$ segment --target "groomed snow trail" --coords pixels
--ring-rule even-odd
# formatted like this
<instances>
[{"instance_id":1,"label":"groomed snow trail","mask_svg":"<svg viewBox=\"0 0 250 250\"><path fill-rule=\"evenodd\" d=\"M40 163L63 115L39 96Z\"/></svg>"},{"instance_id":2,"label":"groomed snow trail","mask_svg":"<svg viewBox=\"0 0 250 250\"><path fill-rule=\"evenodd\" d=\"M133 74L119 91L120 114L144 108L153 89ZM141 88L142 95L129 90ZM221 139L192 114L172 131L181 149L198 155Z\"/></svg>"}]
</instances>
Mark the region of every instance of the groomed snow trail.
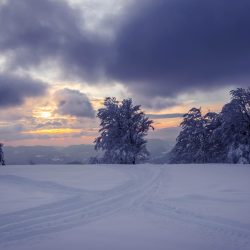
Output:
<instances>
[{"instance_id":1,"label":"groomed snow trail","mask_svg":"<svg viewBox=\"0 0 250 250\"><path fill-rule=\"evenodd\" d=\"M223 197L216 197L218 190L229 191L218 180L218 186L215 193L204 194L203 190L198 191L194 188L189 192L197 192L188 195L183 191L173 192L173 187L181 185L182 181L176 181L174 176L175 172L174 168L165 165L161 166L141 165L139 166L102 166L102 168L114 169L126 176L126 181L119 185L107 190L90 190L79 187L74 187L51 181L15 175L12 173L8 174L2 173L0 176L0 183L8 185L16 185L45 192L53 193L64 198L54 202L30 208L8 213L0 214L0 250L16 245L23 241L31 241L38 239L42 236L75 228L80 227L86 224L127 211L136 214L144 213L159 219L163 225L165 220L168 224L172 221L184 229L185 226L197 228L213 242L216 239L223 247L228 246L227 249L250 250L250 225L248 217L244 223L236 218L238 217L231 218L223 213L223 208L221 213L216 214L212 213L208 209L206 213L202 210L197 210L195 205L204 204L216 208L217 204L225 206L225 210L230 206L234 204L238 200L232 195L231 199ZM242 202L245 209L250 208L250 192L244 193L242 189L241 196L246 198ZM197 168L197 173L204 171ZM211 187L217 186L215 184L211 183ZM193 201L193 208L189 205ZM227 170L222 167L222 172ZM199 182L198 187L202 186ZM170 226L167 230L171 230ZM216 249L216 242L214 249Z\"/></svg>"}]
</instances>

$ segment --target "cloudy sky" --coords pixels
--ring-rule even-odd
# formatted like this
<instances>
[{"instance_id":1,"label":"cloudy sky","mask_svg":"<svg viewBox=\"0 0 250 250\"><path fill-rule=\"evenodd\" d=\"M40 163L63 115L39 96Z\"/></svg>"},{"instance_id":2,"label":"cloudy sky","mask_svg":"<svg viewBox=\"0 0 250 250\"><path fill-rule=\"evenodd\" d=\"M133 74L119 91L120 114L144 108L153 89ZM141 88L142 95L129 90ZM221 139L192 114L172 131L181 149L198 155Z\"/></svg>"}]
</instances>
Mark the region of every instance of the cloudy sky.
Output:
<instances>
[{"instance_id":1,"label":"cloudy sky","mask_svg":"<svg viewBox=\"0 0 250 250\"><path fill-rule=\"evenodd\" d=\"M132 97L136 104L141 104L146 113L155 121L156 131L150 134L151 138L173 139L178 131L177 127L181 119L180 115L192 107L202 107L204 112L210 110L219 111L222 105L229 100L228 91L233 88L249 86L250 70L250 13L250 0L244 0L97 0L0 0L0 140L7 145L63 145L91 143L97 134L99 121L95 117L97 109L101 107L104 97L114 96L119 99Z\"/></svg>"}]
</instances>

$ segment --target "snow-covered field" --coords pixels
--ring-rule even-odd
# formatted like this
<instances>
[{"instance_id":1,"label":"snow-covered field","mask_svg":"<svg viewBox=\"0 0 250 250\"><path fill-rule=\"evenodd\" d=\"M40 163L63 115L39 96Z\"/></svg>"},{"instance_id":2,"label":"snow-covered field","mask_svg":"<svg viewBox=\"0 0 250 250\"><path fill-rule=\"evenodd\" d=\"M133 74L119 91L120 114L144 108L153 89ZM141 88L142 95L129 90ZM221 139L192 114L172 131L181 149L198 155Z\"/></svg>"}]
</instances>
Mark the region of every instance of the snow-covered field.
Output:
<instances>
[{"instance_id":1,"label":"snow-covered field","mask_svg":"<svg viewBox=\"0 0 250 250\"><path fill-rule=\"evenodd\" d=\"M38 165L36 166L14 166L0 167L0 249L13 250L99 250L141 250L232 250L250 249L250 165L146 165L128 166L124 165L60 166Z\"/></svg>"}]
</instances>

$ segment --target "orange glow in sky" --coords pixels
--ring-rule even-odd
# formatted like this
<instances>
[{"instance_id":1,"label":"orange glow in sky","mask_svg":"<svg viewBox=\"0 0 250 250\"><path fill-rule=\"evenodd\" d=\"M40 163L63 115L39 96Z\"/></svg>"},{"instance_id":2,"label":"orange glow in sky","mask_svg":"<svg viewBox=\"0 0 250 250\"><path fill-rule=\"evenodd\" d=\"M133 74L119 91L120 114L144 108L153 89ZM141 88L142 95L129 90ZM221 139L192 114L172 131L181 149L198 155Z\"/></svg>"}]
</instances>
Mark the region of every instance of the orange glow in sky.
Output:
<instances>
[{"instance_id":1,"label":"orange glow in sky","mask_svg":"<svg viewBox=\"0 0 250 250\"><path fill-rule=\"evenodd\" d=\"M46 135L54 135L63 134L80 133L81 131L81 129L62 128L59 128L55 129L48 129L34 130L21 132L24 134L29 134Z\"/></svg>"}]
</instances>

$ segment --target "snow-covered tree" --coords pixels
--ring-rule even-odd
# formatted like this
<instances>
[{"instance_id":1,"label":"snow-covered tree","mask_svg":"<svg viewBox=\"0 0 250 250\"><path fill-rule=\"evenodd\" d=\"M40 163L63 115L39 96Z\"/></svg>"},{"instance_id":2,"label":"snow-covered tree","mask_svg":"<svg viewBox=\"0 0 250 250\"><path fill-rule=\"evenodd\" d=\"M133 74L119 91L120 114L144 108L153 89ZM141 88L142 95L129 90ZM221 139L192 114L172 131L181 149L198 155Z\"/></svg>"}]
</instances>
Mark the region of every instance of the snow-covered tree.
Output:
<instances>
[{"instance_id":1,"label":"snow-covered tree","mask_svg":"<svg viewBox=\"0 0 250 250\"><path fill-rule=\"evenodd\" d=\"M176 141L177 141L175 146L170 154L170 163L185 163L198 162L202 161L203 155L203 144L205 139L205 135L204 120L201 113L201 109L195 108L191 108L188 113L184 114L182 123L180 125L182 129Z\"/></svg>"},{"instance_id":2,"label":"snow-covered tree","mask_svg":"<svg viewBox=\"0 0 250 250\"><path fill-rule=\"evenodd\" d=\"M203 116L201 113L201 109L193 108L185 115L181 125L182 129L177 139L176 145L173 149L170 154L170 163L198 163L213 162L213 158L216 157L215 153L218 148L214 148L215 141L211 140L214 129L218 127L218 114L214 112L209 112Z\"/></svg>"},{"instance_id":3,"label":"snow-covered tree","mask_svg":"<svg viewBox=\"0 0 250 250\"><path fill-rule=\"evenodd\" d=\"M207 113L206 115L202 116L200 109L192 108L186 115L185 113L183 121L181 124L182 129L179 135L175 146L170 154L170 163L191 163L214 162L245 163L250 163L250 88L244 89L239 87L238 89L230 91L231 97L231 101L223 107L221 112L219 114L212 112Z\"/></svg>"},{"instance_id":4,"label":"snow-covered tree","mask_svg":"<svg viewBox=\"0 0 250 250\"><path fill-rule=\"evenodd\" d=\"M146 117L139 105L133 106L132 99L125 99L121 102L119 102L114 98L107 97L104 102L104 108L98 109L97 117L101 120L100 127L100 136L94 140L96 150L102 150L104 153L102 158L98 160L98 162L105 163L134 164L145 160L150 155L146 147L146 142L145 137L152 126L153 121Z\"/></svg>"},{"instance_id":5,"label":"snow-covered tree","mask_svg":"<svg viewBox=\"0 0 250 250\"><path fill-rule=\"evenodd\" d=\"M221 155L220 156L219 150L221 147L221 141L219 136L213 136L215 135L214 133L215 129L219 128L221 124L219 118L218 120L219 115L218 113L212 112L208 112L208 113L204 115L204 119L206 134L206 138L204 147L203 151L205 154L204 162L212 163L213 162L217 162Z\"/></svg>"},{"instance_id":6,"label":"snow-covered tree","mask_svg":"<svg viewBox=\"0 0 250 250\"><path fill-rule=\"evenodd\" d=\"M250 88L246 89L239 88L230 92L232 97L231 102L227 104L223 107L219 117L220 126L215 129L213 135L213 140L216 138L220 138L220 143L216 150L220 153L220 162L241 163L250 163Z\"/></svg>"},{"instance_id":7,"label":"snow-covered tree","mask_svg":"<svg viewBox=\"0 0 250 250\"><path fill-rule=\"evenodd\" d=\"M3 145L1 142L0 145L0 165L5 165L4 154L3 150L2 147L3 149Z\"/></svg>"}]
</instances>

